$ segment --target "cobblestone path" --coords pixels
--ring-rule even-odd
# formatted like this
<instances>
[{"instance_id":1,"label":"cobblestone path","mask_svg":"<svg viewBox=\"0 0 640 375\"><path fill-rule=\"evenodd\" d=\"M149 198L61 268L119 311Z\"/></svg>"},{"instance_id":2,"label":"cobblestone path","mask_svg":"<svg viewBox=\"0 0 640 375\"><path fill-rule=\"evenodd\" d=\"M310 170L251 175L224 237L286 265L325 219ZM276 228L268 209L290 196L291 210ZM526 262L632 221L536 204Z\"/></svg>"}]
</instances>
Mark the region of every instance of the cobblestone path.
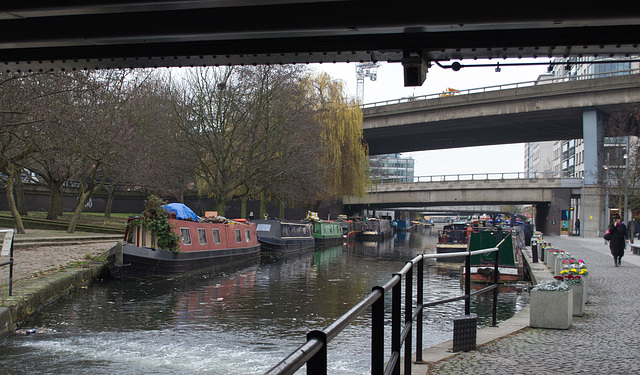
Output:
<instances>
[{"instance_id":1,"label":"cobblestone path","mask_svg":"<svg viewBox=\"0 0 640 375\"><path fill-rule=\"evenodd\" d=\"M589 299L583 317L573 317L573 325L569 330L527 329L489 343L470 352L461 353L437 363L429 370L428 374L592 374L640 374L640 267L627 261L637 262L633 257L640 257L627 251L620 267L615 267L612 257L601 239L569 239L550 237L552 244L585 261L589 272Z\"/></svg>"}]
</instances>

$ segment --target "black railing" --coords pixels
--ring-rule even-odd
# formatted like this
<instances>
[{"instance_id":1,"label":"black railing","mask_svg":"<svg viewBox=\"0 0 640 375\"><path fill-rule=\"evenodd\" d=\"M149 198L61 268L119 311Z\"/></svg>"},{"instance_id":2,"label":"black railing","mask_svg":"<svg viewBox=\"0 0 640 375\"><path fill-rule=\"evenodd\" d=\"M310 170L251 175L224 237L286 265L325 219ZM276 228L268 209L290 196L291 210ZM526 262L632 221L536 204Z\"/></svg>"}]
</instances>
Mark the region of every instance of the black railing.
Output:
<instances>
[{"instance_id":1,"label":"black railing","mask_svg":"<svg viewBox=\"0 0 640 375\"><path fill-rule=\"evenodd\" d=\"M384 285L373 287L371 292L359 303L323 330L310 331L307 335L307 341L265 374L272 375L293 374L303 366L307 364L307 374L312 375L327 374L327 344L352 322L371 308L371 374L400 374L402 348L404 345L404 374L412 374L411 366L413 329L415 321L415 338L416 363L422 363L423 312L425 308L465 299L465 315L470 315L470 297L493 290L492 327L497 325L497 296L499 276L498 267L499 247L512 233L508 233L495 247L481 250L439 254L420 254L411 260ZM424 260L432 258L446 258L465 256L465 294L461 296L424 303ZM495 251L493 284L472 293L470 281L471 256ZM390 291L392 295L391 310L391 350L386 367L384 351L385 296ZM416 273L415 309L413 305L413 271L415 267ZM404 278L404 313L402 301L402 282Z\"/></svg>"},{"instance_id":2,"label":"black railing","mask_svg":"<svg viewBox=\"0 0 640 375\"><path fill-rule=\"evenodd\" d=\"M9 256L9 261L0 263L0 267L9 266L9 287L8 292L9 296L12 296L13 265L14 264L13 253L13 247L14 229L9 229L7 230L0 230L0 235L4 235L4 239L2 243L2 247L0 251L0 256Z\"/></svg>"}]
</instances>

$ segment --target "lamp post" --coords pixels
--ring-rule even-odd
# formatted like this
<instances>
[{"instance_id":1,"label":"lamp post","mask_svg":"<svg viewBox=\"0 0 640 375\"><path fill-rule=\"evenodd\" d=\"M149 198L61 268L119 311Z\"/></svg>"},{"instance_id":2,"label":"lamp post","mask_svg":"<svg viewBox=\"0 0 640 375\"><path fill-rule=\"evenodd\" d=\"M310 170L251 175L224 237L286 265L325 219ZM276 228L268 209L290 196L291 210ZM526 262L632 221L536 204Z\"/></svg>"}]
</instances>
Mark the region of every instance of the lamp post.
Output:
<instances>
[{"instance_id":1,"label":"lamp post","mask_svg":"<svg viewBox=\"0 0 640 375\"><path fill-rule=\"evenodd\" d=\"M627 224L630 222L631 218L629 214L628 199L628 174L629 160L630 142L629 135L626 138L626 145L625 152L623 156L625 163L623 176L624 176L623 180L625 185L624 186L624 219L625 217L624 223ZM632 228L628 228L631 232L633 234ZM633 236L632 234L631 242L633 243Z\"/></svg>"}]
</instances>

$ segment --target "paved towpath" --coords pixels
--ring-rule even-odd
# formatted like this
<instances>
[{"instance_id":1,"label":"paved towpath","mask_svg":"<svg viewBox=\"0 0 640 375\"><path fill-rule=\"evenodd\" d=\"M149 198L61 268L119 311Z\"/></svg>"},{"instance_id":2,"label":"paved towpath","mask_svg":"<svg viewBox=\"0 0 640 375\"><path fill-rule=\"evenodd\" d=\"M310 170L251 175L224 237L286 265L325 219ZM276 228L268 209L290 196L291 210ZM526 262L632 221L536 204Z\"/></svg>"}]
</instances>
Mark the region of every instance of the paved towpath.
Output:
<instances>
[{"instance_id":1,"label":"paved towpath","mask_svg":"<svg viewBox=\"0 0 640 375\"><path fill-rule=\"evenodd\" d=\"M621 267L615 267L607 246L601 238L545 237L552 244L585 261L589 272L589 298L584 317L573 317L573 326L567 330L534 329L529 328L491 342L472 351L458 354L429 367L428 374L566 374L640 374L640 257L627 250L623 258Z\"/></svg>"}]
</instances>

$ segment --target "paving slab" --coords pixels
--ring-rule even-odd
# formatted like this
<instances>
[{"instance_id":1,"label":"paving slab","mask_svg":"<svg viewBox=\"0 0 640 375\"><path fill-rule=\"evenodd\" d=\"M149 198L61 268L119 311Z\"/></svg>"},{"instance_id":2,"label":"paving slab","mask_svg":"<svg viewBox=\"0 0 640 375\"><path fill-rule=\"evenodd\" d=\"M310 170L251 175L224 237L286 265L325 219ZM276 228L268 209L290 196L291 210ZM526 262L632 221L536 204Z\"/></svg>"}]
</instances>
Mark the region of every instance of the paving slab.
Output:
<instances>
[{"instance_id":1,"label":"paving slab","mask_svg":"<svg viewBox=\"0 0 640 375\"><path fill-rule=\"evenodd\" d=\"M640 256L632 254L629 247L622 260L622 266L615 267L607 245L602 238L559 237L545 236L552 244L585 261L589 272L589 289L590 297L583 317L574 317L572 327L567 330L541 329L527 328L528 321L518 323L526 326L512 334L506 334L479 346L474 350L449 356L429 365L428 369L416 368L415 374L553 374L563 373L594 374L640 374L640 313L640 272ZM528 314L523 310L522 315Z\"/></svg>"}]
</instances>

